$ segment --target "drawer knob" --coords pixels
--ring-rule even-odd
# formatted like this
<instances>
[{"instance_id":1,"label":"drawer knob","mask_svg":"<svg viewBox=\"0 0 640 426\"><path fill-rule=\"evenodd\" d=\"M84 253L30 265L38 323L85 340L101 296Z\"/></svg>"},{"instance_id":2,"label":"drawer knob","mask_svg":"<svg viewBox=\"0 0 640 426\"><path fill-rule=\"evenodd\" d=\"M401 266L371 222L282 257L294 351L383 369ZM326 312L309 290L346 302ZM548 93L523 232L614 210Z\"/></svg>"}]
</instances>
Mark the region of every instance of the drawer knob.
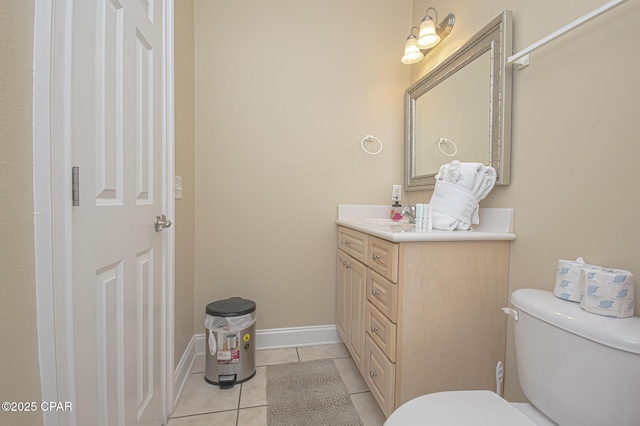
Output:
<instances>
[{"instance_id":1,"label":"drawer knob","mask_svg":"<svg viewBox=\"0 0 640 426\"><path fill-rule=\"evenodd\" d=\"M372 256L373 260L377 260L380 259L380 256L374 253L373 255L372 253Z\"/></svg>"},{"instance_id":2,"label":"drawer knob","mask_svg":"<svg viewBox=\"0 0 640 426\"><path fill-rule=\"evenodd\" d=\"M373 323L370 327L371 331L375 333L375 332L379 330L379 328L375 325Z\"/></svg>"},{"instance_id":3,"label":"drawer knob","mask_svg":"<svg viewBox=\"0 0 640 426\"><path fill-rule=\"evenodd\" d=\"M349 246L350 244L350 242L349 241L345 241L342 243L346 246Z\"/></svg>"},{"instance_id":4,"label":"drawer knob","mask_svg":"<svg viewBox=\"0 0 640 426\"><path fill-rule=\"evenodd\" d=\"M371 370L369 373L370 377L372 377L372 378L377 376L377 373L375 371Z\"/></svg>"},{"instance_id":5,"label":"drawer knob","mask_svg":"<svg viewBox=\"0 0 640 426\"><path fill-rule=\"evenodd\" d=\"M372 289L371 293L373 296L377 296L381 293L380 292L374 289Z\"/></svg>"}]
</instances>

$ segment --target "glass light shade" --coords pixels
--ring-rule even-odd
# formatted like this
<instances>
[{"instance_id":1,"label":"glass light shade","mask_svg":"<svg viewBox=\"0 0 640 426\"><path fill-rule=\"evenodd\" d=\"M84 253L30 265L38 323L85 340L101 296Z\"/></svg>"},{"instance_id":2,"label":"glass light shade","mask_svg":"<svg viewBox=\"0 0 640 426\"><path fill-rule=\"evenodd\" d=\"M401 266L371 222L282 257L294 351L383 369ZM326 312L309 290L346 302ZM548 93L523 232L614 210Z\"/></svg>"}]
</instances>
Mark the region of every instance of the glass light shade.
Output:
<instances>
[{"instance_id":1,"label":"glass light shade","mask_svg":"<svg viewBox=\"0 0 640 426\"><path fill-rule=\"evenodd\" d=\"M413 64L418 62L423 59L424 56L416 44L416 38L413 34L407 38L407 40L405 45L405 49L403 57L401 58L401 62L405 64Z\"/></svg>"},{"instance_id":2,"label":"glass light shade","mask_svg":"<svg viewBox=\"0 0 640 426\"><path fill-rule=\"evenodd\" d=\"M419 35L417 41L417 46L421 49L428 49L433 47L437 45L440 41L440 36L436 34L434 22L431 18L427 15L422 21L420 28Z\"/></svg>"}]
</instances>

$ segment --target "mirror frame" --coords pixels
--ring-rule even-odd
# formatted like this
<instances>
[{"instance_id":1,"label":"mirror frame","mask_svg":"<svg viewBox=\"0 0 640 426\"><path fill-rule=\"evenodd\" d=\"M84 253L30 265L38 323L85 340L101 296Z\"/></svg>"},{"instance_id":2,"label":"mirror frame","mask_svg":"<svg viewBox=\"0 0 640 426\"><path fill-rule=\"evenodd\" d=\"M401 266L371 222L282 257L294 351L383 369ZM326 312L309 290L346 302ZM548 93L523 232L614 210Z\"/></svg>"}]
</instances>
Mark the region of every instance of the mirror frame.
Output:
<instances>
[{"instance_id":1,"label":"mirror frame","mask_svg":"<svg viewBox=\"0 0 640 426\"><path fill-rule=\"evenodd\" d=\"M416 175L416 102L418 98L487 51L491 52L490 62L491 66L490 85L491 89L489 103L490 120L489 139L489 165L495 168L497 173L496 185L506 185L510 183L511 114L512 66L507 64L507 58L512 52L512 11L505 10L449 57L426 75L407 89L405 96L405 112L406 190L430 190L435 186L435 173L420 175Z\"/></svg>"}]
</instances>

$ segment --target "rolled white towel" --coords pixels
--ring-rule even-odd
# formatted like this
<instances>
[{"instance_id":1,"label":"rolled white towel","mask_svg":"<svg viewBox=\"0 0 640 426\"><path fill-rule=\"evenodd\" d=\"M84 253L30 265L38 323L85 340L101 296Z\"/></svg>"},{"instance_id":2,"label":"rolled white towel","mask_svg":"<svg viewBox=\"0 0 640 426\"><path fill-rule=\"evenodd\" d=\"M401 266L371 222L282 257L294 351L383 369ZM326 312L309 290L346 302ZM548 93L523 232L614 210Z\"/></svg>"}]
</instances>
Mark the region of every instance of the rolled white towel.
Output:
<instances>
[{"instance_id":1,"label":"rolled white towel","mask_svg":"<svg viewBox=\"0 0 640 426\"><path fill-rule=\"evenodd\" d=\"M461 162L457 160L453 160L452 162L442 165L435 177L438 180L457 184L473 192L478 197L484 198L488 193L492 187L491 182L495 183L495 179L496 173L494 169L481 163L469 162Z\"/></svg>"},{"instance_id":2,"label":"rolled white towel","mask_svg":"<svg viewBox=\"0 0 640 426\"><path fill-rule=\"evenodd\" d=\"M473 186L472 191L479 201L485 198L493 188L495 184L497 178L497 174L495 169L490 166L484 166L479 171L477 175Z\"/></svg>"},{"instance_id":3,"label":"rolled white towel","mask_svg":"<svg viewBox=\"0 0 640 426\"><path fill-rule=\"evenodd\" d=\"M481 163L464 162L466 163L460 163L460 177L455 183L461 186L470 191L474 192L475 196L474 188L479 177L483 174L486 167L488 167Z\"/></svg>"},{"instance_id":4,"label":"rolled white towel","mask_svg":"<svg viewBox=\"0 0 640 426\"><path fill-rule=\"evenodd\" d=\"M461 175L460 164L459 160L454 160L450 163L448 163L441 166L438 173L435 175L436 180L439 180L447 182L455 183L459 180Z\"/></svg>"},{"instance_id":5,"label":"rolled white towel","mask_svg":"<svg viewBox=\"0 0 640 426\"><path fill-rule=\"evenodd\" d=\"M482 200L488 195L495 185L497 174L495 169L490 166L483 166L482 170L477 174L472 191L478 201ZM479 224L479 209L477 206L472 216L471 224Z\"/></svg>"}]
</instances>

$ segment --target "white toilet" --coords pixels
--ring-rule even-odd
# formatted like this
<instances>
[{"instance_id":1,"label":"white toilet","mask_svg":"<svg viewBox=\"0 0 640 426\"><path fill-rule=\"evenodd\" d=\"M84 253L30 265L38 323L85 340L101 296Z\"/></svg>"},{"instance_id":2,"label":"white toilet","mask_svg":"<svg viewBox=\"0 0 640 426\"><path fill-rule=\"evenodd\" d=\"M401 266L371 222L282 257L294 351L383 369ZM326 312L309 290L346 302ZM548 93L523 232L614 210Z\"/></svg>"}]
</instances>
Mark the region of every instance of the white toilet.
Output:
<instances>
[{"instance_id":1,"label":"white toilet","mask_svg":"<svg viewBox=\"0 0 640 426\"><path fill-rule=\"evenodd\" d=\"M385 422L385 426L433 425L444 426L470 426L474 425L493 426L543 425L580 426L640 426L640 317L633 317L624 319L610 318L586 312L576 303L561 300L546 290L523 289L512 292L511 302L516 311L514 326L516 354L521 388L531 404L511 404L491 391L455 391L434 393L415 398L399 407Z\"/></svg>"}]
</instances>

